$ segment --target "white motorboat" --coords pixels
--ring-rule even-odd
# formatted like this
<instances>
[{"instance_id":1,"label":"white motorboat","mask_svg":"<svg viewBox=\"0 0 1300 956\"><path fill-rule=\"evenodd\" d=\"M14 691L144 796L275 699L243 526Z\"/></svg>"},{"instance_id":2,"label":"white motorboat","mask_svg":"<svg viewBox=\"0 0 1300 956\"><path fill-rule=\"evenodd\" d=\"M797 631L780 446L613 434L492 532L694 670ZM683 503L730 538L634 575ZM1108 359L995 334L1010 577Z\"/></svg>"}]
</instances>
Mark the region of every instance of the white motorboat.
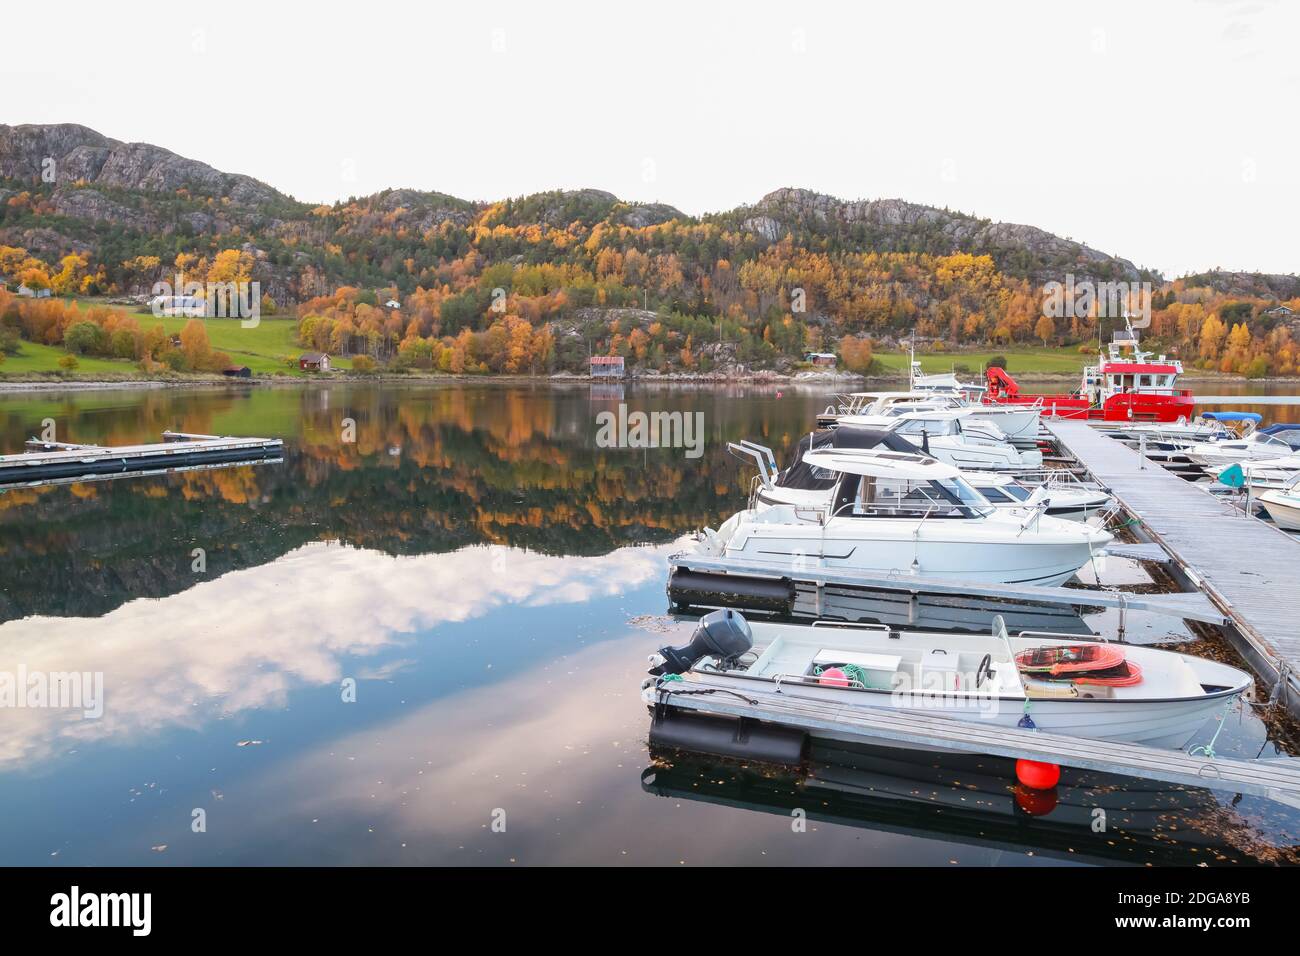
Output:
<instances>
[{"instance_id":1,"label":"white motorboat","mask_svg":"<svg viewBox=\"0 0 1300 956\"><path fill-rule=\"evenodd\" d=\"M1257 500L1280 529L1295 531L1300 531L1300 473L1295 473L1282 487L1264 491Z\"/></svg>"},{"instance_id":2,"label":"white motorboat","mask_svg":"<svg viewBox=\"0 0 1300 956\"><path fill-rule=\"evenodd\" d=\"M1191 445L1226 440L1239 440L1247 438L1256 428L1262 419L1258 413L1238 412L1204 412L1199 419L1192 421L1181 419L1175 422L1099 422L1092 425L1095 429L1133 448L1144 446L1149 449L1157 445L1170 444L1186 447Z\"/></svg>"},{"instance_id":3,"label":"white motorboat","mask_svg":"<svg viewBox=\"0 0 1300 956\"><path fill-rule=\"evenodd\" d=\"M839 424L871 428L887 428L905 438L927 454L962 469L1003 472L1022 472L1036 470L1042 466L1042 452L1036 449L1018 449L1008 442L991 436L987 426L968 429L965 424L971 414L971 409L953 409L903 412L897 415L847 416L839 418Z\"/></svg>"},{"instance_id":4,"label":"white motorboat","mask_svg":"<svg viewBox=\"0 0 1300 956\"><path fill-rule=\"evenodd\" d=\"M1289 456L1285 457L1228 463L1210 470L1215 479L1224 484L1237 484L1248 486L1253 490L1279 489L1284 487L1300 473L1300 456ZM1243 478L1239 483L1230 481L1225 473L1234 468L1240 468Z\"/></svg>"},{"instance_id":5,"label":"white motorboat","mask_svg":"<svg viewBox=\"0 0 1300 956\"><path fill-rule=\"evenodd\" d=\"M925 455L878 448L840 448L808 451L801 463L833 477L828 487L798 504L772 503L735 513L715 531L704 529L701 544L702 553L768 563L780 569L832 568L949 577L975 582L1060 585L1090 561L1101 555L1112 535L1097 527L1046 516L1049 498L1023 509L996 509L964 479L957 468Z\"/></svg>"},{"instance_id":6,"label":"white motorboat","mask_svg":"<svg viewBox=\"0 0 1300 956\"><path fill-rule=\"evenodd\" d=\"M1240 440L1201 443L1190 446L1184 451L1188 460L1211 473L1233 463L1285 458L1296 455L1300 448L1300 429L1279 434L1257 431Z\"/></svg>"},{"instance_id":7,"label":"white motorboat","mask_svg":"<svg viewBox=\"0 0 1300 956\"><path fill-rule=\"evenodd\" d=\"M907 411L951 409L965 409L970 412L966 422L992 425L1007 440L1017 445L1036 446L1040 429L1040 408L1034 405L1014 406L985 404L973 401L960 392L932 389L897 392L857 392L842 396L838 405L829 407L818 418L818 425L830 425L847 416L897 415Z\"/></svg>"},{"instance_id":8,"label":"white motorboat","mask_svg":"<svg viewBox=\"0 0 1300 956\"><path fill-rule=\"evenodd\" d=\"M1224 713L1232 700L1252 686L1252 676L1234 667L1181 653L1067 636L1009 635L999 618L989 636L859 627L815 626L746 620L734 610L706 615L688 646L662 648L652 659L651 677L643 685L643 702L689 710L702 694L728 693L751 703L753 718L763 721L765 701L772 701L773 720L791 724L791 707L779 702L816 701L849 713L857 708L890 710L1005 727L1033 727L1051 733L1172 748L1182 748L1211 717ZM809 729L813 737L860 742L862 732Z\"/></svg>"},{"instance_id":9,"label":"white motorboat","mask_svg":"<svg viewBox=\"0 0 1300 956\"><path fill-rule=\"evenodd\" d=\"M879 448L910 453L915 451L912 443L888 430L870 429L845 424L811 433L799 441L791 464L781 471L776 468L775 457L770 449L752 442L728 443L733 455L754 460L758 473L749 504L751 508L785 505L818 508L837 479L835 474L816 469L803 462L804 453L814 449L837 448ZM1097 488L1087 486L1066 470L1047 470L1034 480L1021 479L1005 473L964 471L962 475L990 504L999 509L1023 509L1044 506L1047 516L1082 521L1104 512L1112 503L1112 496Z\"/></svg>"},{"instance_id":10,"label":"white motorboat","mask_svg":"<svg viewBox=\"0 0 1300 956\"><path fill-rule=\"evenodd\" d=\"M1105 511L1113 502L1112 496L1097 488L1087 486L1074 477L1071 472L1062 470L1057 472L1046 472L1043 481L1037 482L997 473L963 472L963 477L995 507L1001 509L1021 509L1045 503L1045 515L1075 521L1085 521Z\"/></svg>"}]
</instances>

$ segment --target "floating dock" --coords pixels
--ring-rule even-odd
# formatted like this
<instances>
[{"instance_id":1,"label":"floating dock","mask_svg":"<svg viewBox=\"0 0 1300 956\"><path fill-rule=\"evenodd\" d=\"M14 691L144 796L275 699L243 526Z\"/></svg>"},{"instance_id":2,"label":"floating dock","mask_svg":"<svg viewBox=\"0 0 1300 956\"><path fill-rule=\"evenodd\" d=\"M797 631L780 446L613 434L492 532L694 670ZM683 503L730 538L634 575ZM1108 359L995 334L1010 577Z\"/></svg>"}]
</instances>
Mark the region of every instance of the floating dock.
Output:
<instances>
[{"instance_id":1,"label":"floating dock","mask_svg":"<svg viewBox=\"0 0 1300 956\"><path fill-rule=\"evenodd\" d=\"M736 739L742 739L752 723L795 727L811 734L830 734L883 742L907 748L929 748L1032 760L1109 773L1122 773L1178 784L1260 796L1300 808L1300 759L1287 758L1247 760L1152 747L1139 744L1092 739L1000 725L870 707L853 707L796 697L776 691L738 693L732 684L710 681L708 674L692 672L688 681L663 682L645 694L655 697L655 721L671 720L674 708L736 720Z\"/></svg>"},{"instance_id":2,"label":"floating dock","mask_svg":"<svg viewBox=\"0 0 1300 956\"><path fill-rule=\"evenodd\" d=\"M1226 613L1200 593L1138 594L1126 591L980 583L902 573L876 573L858 570L809 567L795 572L787 565L685 552L670 556L669 597L681 606L696 604L674 586L682 574L692 572L715 576L711 584L722 594L727 591L727 576L765 578L784 583L793 590L791 603L782 611L811 618L852 620L844 612L846 602L856 597L863 602L883 600L886 595L893 595L899 619L883 621L900 625L934 627L943 625L925 618L925 612L947 601L949 607L970 610L975 629L986 631L993 614L1003 615L1012 631L1046 629L1040 626L1020 627L1013 618L1019 608L1118 608L1122 630L1125 612L1135 610L1217 625L1229 623ZM1132 546L1108 546L1117 556L1152 557L1151 550ZM698 606L747 608L743 597L739 596L726 604L705 602ZM976 617L976 610L983 611L987 619Z\"/></svg>"},{"instance_id":3,"label":"floating dock","mask_svg":"<svg viewBox=\"0 0 1300 956\"><path fill-rule=\"evenodd\" d=\"M284 443L279 439L202 435L165 431L161 443L118 446L105 446L28 440L28 452L0 456L0 487L37 484L112 474L145 473L181 467L220 463L229 464L282 456Z\"/></svg>"},{"instance_id":4,"label":"floating dock","mask_svg":"<svg viewBox=\"0 0 1300 956\"><path fill-rule=\"evenodd\" d=\"M1300 717L1300 539L1254 518L1196 483L1188 482L1081 421L1043 419L1057 444L1113 495L1130 517L1162 551L1172 570L1202 592L1231 622L1225 631L1255 671L1293 715Z\"/></svg>"}]
</instances>

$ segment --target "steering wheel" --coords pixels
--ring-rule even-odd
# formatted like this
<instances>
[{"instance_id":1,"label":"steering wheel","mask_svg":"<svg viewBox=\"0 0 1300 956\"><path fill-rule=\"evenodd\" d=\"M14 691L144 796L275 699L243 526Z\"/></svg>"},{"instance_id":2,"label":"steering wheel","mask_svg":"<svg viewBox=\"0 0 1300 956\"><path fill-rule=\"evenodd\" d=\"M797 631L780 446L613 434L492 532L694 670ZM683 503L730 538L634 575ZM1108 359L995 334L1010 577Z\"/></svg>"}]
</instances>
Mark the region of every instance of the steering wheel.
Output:
<instances>
[{"instance_id":1,"label":"steering wheel","mask_svg":"<svg viewBox=\"0 0 1300 956\"><path fill-rule=\"evenodd\" d=\"M993 671L991 667L991 654L986 653L980 661L976 671L975 686L977 690L982 684L986 676L991 678L993 675Z\"/></svg>"}]
</instances>

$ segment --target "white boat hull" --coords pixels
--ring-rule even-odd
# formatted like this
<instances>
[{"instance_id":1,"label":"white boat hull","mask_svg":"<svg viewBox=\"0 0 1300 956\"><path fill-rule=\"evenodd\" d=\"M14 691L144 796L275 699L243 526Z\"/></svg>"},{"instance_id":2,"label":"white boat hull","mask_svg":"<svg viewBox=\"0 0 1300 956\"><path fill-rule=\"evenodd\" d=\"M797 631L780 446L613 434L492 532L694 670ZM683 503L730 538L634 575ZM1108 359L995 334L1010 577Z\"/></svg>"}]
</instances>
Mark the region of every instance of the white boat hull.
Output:
<instances>
[{"instance_id":1,"label":"white boat hull","mask_svg":"<svg viewBox=\"0 0 1300 956\"><path fill-rule=\"evenodd\" d=\"M753 512L741 512L729 519L717 532L723 556L771 563L794 570L824 568L956 578L971 582L1059 586L1072 578L1095 554L1089 543L1096 538L1098 551L1110 537L1074 522L1039 518L1039 525L1074 530L1049 534L1029 528L1018 534L1013 523L996 529L992 522L935 520L928 522L898 522L896 528L879 519L835 519L824 528L819 522L762 521L763 517L792 510L775 506L759 514L759 520L752 520Z\"/></svg>"},{"instance_id":2,"label":"white boat hull","mask_svg":"<svg viewBox=\"0 0 1300 956\"><path fill-rule=\"evenodd\" d=\"M1267 491L1259 496L1258 500L1260 504L1279 528L1294 531L1300 531L1300 497L1290 494L1285 494L1279 491Z\"/></svg>"}]
</instances>

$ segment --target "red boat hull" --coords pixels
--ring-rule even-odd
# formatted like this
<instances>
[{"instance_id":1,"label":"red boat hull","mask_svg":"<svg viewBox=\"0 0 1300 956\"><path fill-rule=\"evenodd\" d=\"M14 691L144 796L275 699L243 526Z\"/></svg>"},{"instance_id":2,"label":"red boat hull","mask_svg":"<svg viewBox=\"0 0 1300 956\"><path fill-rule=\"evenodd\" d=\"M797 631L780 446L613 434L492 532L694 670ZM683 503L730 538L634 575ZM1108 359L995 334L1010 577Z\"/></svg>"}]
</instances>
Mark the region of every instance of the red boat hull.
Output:
<instances>
[{"instance_id":1,"label":"red boat hull","mask_svg":"<svg viewBox=\"0 0 1300 956\"><path fill-rule=\"evenodd\" d=\"M1113 395L1100 406L1092 406L1087 399L1074 394L1016 395L988 396L989 404L1025 405L1034 404L1041 400L1043 413L1063 418L1108 421L1173 422L1181 418L1191 421L1195 402L1191 390L1180 390L1173 394L1152 394L1136 393Z\"/></svg>"}]
</instances>

